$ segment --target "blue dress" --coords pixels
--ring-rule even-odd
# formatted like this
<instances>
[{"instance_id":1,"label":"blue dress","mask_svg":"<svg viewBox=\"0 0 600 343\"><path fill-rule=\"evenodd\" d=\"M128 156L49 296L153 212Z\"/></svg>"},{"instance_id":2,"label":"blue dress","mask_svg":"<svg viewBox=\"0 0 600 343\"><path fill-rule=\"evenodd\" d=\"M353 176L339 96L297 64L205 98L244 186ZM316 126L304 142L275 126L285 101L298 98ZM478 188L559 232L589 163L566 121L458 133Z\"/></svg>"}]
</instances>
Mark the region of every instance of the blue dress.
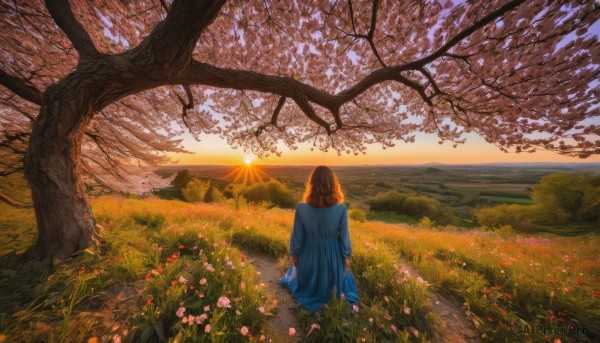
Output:
<instances>
[{"instance_id":1,"label":"blue dress","mask_svg":"<svg viewBox=\"0 0 600 343\"><path fill-rule=\"evenodd\" d=\"M342 296L352 303L356 303L358 299L356 285L352 273L345 268L344 259L350 258L352 250L349 235L347 207L343 204L339 204L326 208L315 208L304 202L297 204L290 242L290 256L298 256L297 268L293 265L289 267L288 271L278 282L290 288L294 296L304 308L310 311L316 311L320 309L321 305L327 303L334 289L338 297Z\"/></svg>"}]
</instances>

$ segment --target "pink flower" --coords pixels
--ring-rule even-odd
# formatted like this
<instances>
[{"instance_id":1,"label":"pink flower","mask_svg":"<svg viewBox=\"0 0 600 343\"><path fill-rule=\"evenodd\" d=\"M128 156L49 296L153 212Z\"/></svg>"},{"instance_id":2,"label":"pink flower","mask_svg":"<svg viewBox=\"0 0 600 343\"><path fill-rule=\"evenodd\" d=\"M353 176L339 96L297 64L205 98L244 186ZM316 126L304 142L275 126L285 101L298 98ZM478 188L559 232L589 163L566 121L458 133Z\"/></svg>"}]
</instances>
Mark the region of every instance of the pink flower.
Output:
<instances>
[{"instance_id":1,"label":"pink flower","mask_svg":"<svg viewBox=\"0 0 600 343\"><path fill-rule=\"evenodd\" d=\"M358 306L354 304L352 307L354 312L359 312L359 306Z\"/></svg>"},{"instance_id":2,"label":"pink flower","mask_svg":"<svg viewBox=\"0 0 600 343\"><path fill-rule=\"evenodd\" d=\"M182 321L183 324L188 323L188 318L187 317L183 317L181 321Z\"/></svg>"},{"instance_id":3,"label":"pink flower","mask_svg":"<svg viewBox=\"0 0 600 343\"><path fill-rule=\"evenodd\" d=\"M296 332L295 328L291 327L290 327L288 331L288 332L290 336L294 336Z\"/></svg>"},{"instance_id":4,"label":"pink flower","mask_svg":"<svg viewBox=\"0 0 600 343\"><path fill-rule=\"evenodd\" d=\"M210 311L210 305L205 306L203 309L206 313L206 311Z\"/></svg>"},{"instance_id":5,"label":"pink flower","mask_svg":"<svg viewBox=\"0 0 600 343\"><path fill-rule=\"evenodd\" d=\"M413 334L416 336L414 337L419 337L419 331L415 329L413 332Z\"/></svg>"},{"instance_id":6,"label":"pink flower","mask_svg":"<svg viewBox=\"0 0 600 343\"><path fill-rule=\"evenodd\" d=\"M258 310L260 313L264 313L265 312L265 308L263 307L259 307Z\"/></svg>"},{"instance_id":7,"label":"pink flower","mask_svg":"<svg viewBox=\"0 0 600 343\"><path fill-rule=\"evenodd\" d=\"M189 315L188 318L188 322L190 326L194 324L195 320L195 317L193 315Z\"/></svg>"},{"instance_id":8,"label":"pink flower","mask_svg":"<svg viewBox=\"0 0 600 343\"><path fill-rule=\"evenodd\" d=\"M186 279L182 276L179 277L179 282L181 283L185 283L183 284L187 283L188 280Z\"/></svg>"},{"instance_id":9,"label":"pink flower","mask_svg":"<svg viewBox=\"0 0 600 343\"><path fill-rule=\"evenodd\" d=\"M205 285L207 284L207 280L204 278L202 278L199 282L200 285Z\"/></svg>"},{"instance_id":10,"label":"pink flower","mask_svg":"<svg viewBox=\"0 0 600 343\"><path fill-rule=\"evenodd\" d=\"M201 324L209 317L206 314L202 314L198 316L196 316L196 322L197 324Z\"/></svg>"},{"instance_id":11,"label":"pink flower","mask_svg":"<svg viewBox=\"0 0 600 343\"><path fill-rule=\"evenodd\" d=\"M371 317L368 318L369 323L373 323L373 318Z\"/></svg>"},{"instance_id":12,"label":"pink flower","mask_svg":"<svg viewBox=\"0 0 600 343\"><path fill-rule=\"evenodd\" d=\"M392 324L390 327L393 332L396 333L397 333L397 328L396 326Z\"/></svg>"},{"instance_id":13,"label":"pink flower","mask_svg":"<svg viewBox=\"0 0 600 343\"><path fill-rule=\"evenodd\" d=\"M316 329L320 329L320 325L316 323L312 323L314 324L311 324L310 328L307 334L309 335Z\"/></svg>"},{"instance_id":14,"label":"pink flower","mask_svg":"<svg viewBox=\"0 0 600 343\"><path fill-rule=\"evenodd\" d=\"M266 339L264 335L262 335L259 337L259 341L265 341L265 339Z\"/></svg>"},{"instance_id":15,"label":"pink flower","mask_svg":"<svg viewBox=\"0 0 600 343\"><path fill-rule=\"evenodd\" d=\"M211 327L210 324L207 324L205 327L205 333L209 333L211 331Z\"/></svg>"},{"instance_id":16,"label":"pink flower","mask_svg":"<svg viewBox=\"0 0 600 343\"><path fill-rule=\"evenodd\" d=\"M404 313L408 315L411 313L411 309L409 307L405 307L403 310Z\"/></svg>"},{"instance_id":17,"label":"pink flower","mask_svg":"<svg viewBox=\"0 0 600 343\"><path fill-rule=\"evenodd\" d=\"M176 314L179 318L183 317L185 310L186 310L185 307L181 307L177 310Z\"/></svg>"},{"instance_id":18,"label":"pink flower","mask_svg":"<svg viewBox=\"0 0 600 343\"><path fill-rule=\"evenodd\" d=\"M248 328L246 326L242 326L240 330L240 333L243 335L241 336L246 336L248 333Z\"/></svg>"},{"instance_id":19,"label":"pink flower","mask_svg":"<svg viewBox=\"0 0 600 343\"><path fill-rule=\"evenodd\" d=\"M113 337L113 342L116 343L121 343L121 336L117 334L116 333Z\"/></svg>"},{"instance_id":20,"label":"pink flower","mask_svg":"<svg viewBox=\"0 0 600 343\"><path fill-rule=\"evenodd\" d=\"M223 308L224 307L231 308L230 301L227 297L220 297L217 302L217 307Z\"/></svg>"}]
</instances>

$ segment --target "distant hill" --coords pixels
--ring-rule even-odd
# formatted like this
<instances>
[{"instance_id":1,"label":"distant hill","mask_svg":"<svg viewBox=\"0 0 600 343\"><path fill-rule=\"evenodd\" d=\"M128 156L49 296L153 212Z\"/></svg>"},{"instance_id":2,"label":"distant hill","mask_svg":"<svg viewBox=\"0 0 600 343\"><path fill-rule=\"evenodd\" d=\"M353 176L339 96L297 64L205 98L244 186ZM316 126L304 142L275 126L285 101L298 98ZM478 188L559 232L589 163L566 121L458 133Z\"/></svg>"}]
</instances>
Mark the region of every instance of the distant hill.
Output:
<instances>
[{"instance_id":1,"label":"distant hill","mask_svg":"<svg viewBox=\"0 0 600 343\"><path fill-rule=\"evenodd\" d=\"M407 175L415 176L422 175L449 175L454 173L445 170L434 167L429 167L424 169L413 172Z\"/></svg>"}]
</instances>

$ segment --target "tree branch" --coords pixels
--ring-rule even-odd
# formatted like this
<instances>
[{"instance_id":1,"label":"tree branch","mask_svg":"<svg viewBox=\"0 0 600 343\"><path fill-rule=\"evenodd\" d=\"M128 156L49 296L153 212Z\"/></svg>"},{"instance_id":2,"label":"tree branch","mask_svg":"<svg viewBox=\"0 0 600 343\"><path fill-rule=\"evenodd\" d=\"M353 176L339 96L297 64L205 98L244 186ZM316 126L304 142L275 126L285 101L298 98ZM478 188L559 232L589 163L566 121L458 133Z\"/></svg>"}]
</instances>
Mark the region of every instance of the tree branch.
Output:
<instances>
[{"instance_id":1,"label":"tree branch","mask_svg":"<svg viewBox=\"0 0 600 343\"><path fill-rule=\"evenodd\" d=\"M22 98L31 102L40 106L42 103L43 94L34 86L30 83L22 79L8 74L0 69L0 84L4 86Z\"/></svg>"},{"instance_id":2,"label":"tree branch","mask_svg":"<svg viewBox=\"0 0 600 343\"><path fill-rule=\"evenodd\" d=\"M276 126L274 127L278 128L277 123L278 116L281 110L284 105L286 100L286 96L282 96L279 100L278 103L273 112L270 122L265 124L260 125L258 129L256 130L255 135L257 137L261 134L264 129L269 125Z\"/></svg>"},{"instance_id":3,"label":"tree branch","mask_svg":"<svg viewBox=\"0 0 600 343\"><path fill-rule=\"evenodd\" d=\"M191 133L192 129L187 122L186 117L187 119L187 111L193 109L194 107L194 102L193 95L191 89L189 85L183 85L183 87L185 91L188 98L188 102L187 103L183 100L184 99L177 94L177 97L181 103L182 107L182 119L184 123L190 131Z\"/></svg>"},{"instance_id":4,"label":"tree branch","mask_svg":"<svg viewBox=\"0 0 600 343\"><path fill-rule=\"evenodd\" d=\"M96 48L91 38L87 32L75 17L72 11L68 0L45 0L45 4L55 22L61 30L65 33L75 49L78 51L81 57L94 57L100 54Z\"/></svg>"}]
</instances>

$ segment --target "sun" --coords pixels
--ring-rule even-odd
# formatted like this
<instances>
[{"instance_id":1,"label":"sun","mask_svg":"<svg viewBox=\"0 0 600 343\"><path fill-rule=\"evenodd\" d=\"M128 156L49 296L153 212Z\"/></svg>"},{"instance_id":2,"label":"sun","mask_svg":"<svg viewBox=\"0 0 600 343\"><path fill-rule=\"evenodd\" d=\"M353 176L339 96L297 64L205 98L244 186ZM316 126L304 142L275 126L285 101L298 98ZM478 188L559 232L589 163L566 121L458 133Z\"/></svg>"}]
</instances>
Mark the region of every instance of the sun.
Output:
<instances>
[{"instance_id":1,"label":"sun","mask_svg":"<svg viewBox=\"0 0 600 343\"><path fill-rule=\"evenodd\" d=\"M247 157L244 161L246 165L246 166L250 166L252 161L249 159Z\"/></svg>"},{"instance_id":2,"label":"sun","mask_svg":"<svg viewBox=\"0 0 600 343\"><path fill-rule=\"evenodd\" d=\"M236 168L225 177L225 179L233 179L233 183L241 183L245 186L259 182L264 183L263 178L267 176L266 173L261 170L260 166L253 166L252 163L253 159L249 157L244 157L243 160L244 163Z\"/></svg>"}]
</instances>

